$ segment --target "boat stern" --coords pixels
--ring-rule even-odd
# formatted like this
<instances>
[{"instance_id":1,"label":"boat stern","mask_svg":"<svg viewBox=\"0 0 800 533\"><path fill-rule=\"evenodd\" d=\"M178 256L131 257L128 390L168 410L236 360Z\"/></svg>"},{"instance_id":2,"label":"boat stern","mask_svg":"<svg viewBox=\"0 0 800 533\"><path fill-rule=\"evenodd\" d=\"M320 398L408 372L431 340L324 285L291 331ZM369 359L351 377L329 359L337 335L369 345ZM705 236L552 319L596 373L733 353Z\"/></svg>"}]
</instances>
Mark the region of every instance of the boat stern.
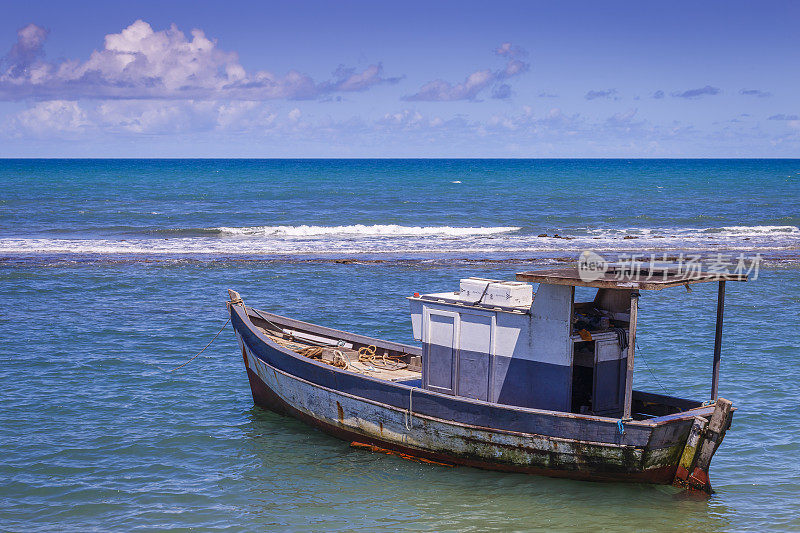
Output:
<instances>
[{"instance_id":1,"label":"boat stern","mask_svg":"<svg viewBox=\"0 0 800 533\"><path fill-rule=\"evenodd\" d=\"M727 430L730 426L733 413L732 401L722 398L718 398L715 403L715 408L709 419L699 416L695 418L687 438L676 472L672 485L691 490L697 490L711 494L712 490L708 472L711 460L722 441Z\"/></svg>"}]
</instances>

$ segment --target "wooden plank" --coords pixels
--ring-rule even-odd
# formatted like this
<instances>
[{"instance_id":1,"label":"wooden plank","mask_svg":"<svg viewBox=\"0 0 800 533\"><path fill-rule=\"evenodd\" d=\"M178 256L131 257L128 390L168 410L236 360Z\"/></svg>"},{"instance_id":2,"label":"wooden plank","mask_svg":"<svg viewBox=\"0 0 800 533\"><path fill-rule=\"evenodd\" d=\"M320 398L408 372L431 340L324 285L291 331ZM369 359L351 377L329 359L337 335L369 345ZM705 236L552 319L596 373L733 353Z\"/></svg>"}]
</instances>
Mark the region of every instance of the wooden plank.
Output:
<instances>
[{"instance_id":1,"label":"wooden plank","mask_svg":"<svg viewBox=\"0 0 800 533\"><path fill-rule=\"evenodd\" d=\"M595 280L585 280L581 279L577 266L562 268L546 269L516 273L516 280L525 282L616 289L660 290L665 288L681 286L698 283L718 281L747 281L747 276L743 274L722 274L703 272L696 272L676 274L668 274L665 278L661 273L656 273L651 276L642 274L634 276L625 273L617 278L618 274L614 272L607 272Z\"/></svg>"},{"instance_id":2,"label":"wooden plank","mask_svg":"<svg viewBox=\"0 0 800 533\"><path fill-rule=\"evenodd\" d=\"M650 392L640 391L633 391L633 400L636 401L661 404L676 408L681 411L685 411L702 406L702 402L696 400L692 400L674 397Z\"/></svg>"},{"instance_id":3,"label":"wooden plank","mask_svg":"<svg viewBox=\"0 0 800 533\"><path fill-rule=\"evenodd\" d=\"M673 483L677 486L686 486L689 474L692 470L703 433L708 423L707 419L700 417L696 417L691 428L676 471L675 479Z\"/></svg>"},{"instance_id":4,"label":"wooden plank","mask_svg":"<svg viewBox=\"0 0 800 533\"><path fill-rule=\"evenodd\" d=\"M723 439L730 422L732 406L732 402L723 398L718 398L716 402L715 408L703 438L697 457L694 469L688 479L689 483L695 488L709 492L711 491L710 480L709 482L708 471L712 457L721 443Z\"/></svg>"}]
</instances>

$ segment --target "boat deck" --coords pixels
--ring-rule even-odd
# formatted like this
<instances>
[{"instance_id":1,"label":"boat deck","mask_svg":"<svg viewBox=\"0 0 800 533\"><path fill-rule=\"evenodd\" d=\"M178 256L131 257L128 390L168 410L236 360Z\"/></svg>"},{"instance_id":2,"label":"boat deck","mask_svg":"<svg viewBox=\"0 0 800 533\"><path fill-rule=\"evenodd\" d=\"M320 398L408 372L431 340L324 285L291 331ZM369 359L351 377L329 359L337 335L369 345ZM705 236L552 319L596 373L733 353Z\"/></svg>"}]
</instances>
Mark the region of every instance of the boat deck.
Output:
<instances>
[{"instance_id":1,"label":"boat deck","mask_svg":"<svg viewBox=\"0 0 800 533\"><path fill-rule=\"evenodd\" d=\"M406 362L382 353L373 346L357 350L347 346L322 346L284 334L280 335L274 331L264 328L256 327L274 342L307 357L332 365L347 371L393 382L401 382L421 380L421 373L419 369L411 367Z\"/></svg>"}]
</instances>

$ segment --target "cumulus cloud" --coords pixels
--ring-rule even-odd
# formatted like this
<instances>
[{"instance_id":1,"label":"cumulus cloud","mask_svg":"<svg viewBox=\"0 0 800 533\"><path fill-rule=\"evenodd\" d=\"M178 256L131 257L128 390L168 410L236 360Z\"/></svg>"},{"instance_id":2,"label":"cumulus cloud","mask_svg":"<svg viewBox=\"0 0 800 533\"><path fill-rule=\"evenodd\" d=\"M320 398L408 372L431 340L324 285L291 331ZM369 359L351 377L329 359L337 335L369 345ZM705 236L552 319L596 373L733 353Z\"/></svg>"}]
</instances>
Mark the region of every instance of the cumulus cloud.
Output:
<instances>
[{"instance_id":1,"label":"cumulus cloud","mask_svg":"<svg viewBox=\"0 0 800 533\"><path fill-rule=\"evenodd\" d=\"M276 125L277 114L270 107L259 102L249 101L232 101L215 105L214 114L216 122L215 129L228 132L254 132L272 130Z\"/></svg>"},{"instance_id":2,"label":"cumulus cloud","mask_svg":"<svg viewBox=\"0 0 800 533\"><path fill-rule=\"evenodd\" d=\"M494 87L493 92L493 97L502 99L509 98L512 93L510 86L504 81L528 71L531 65L522 59L528 56L524 50L510 43L503 43L495 50L495 54L508 60L504 67L498 70L485 69L476 71L470 74L460 83L453 83L439 79L426 83L414 94L404 97L404 100L415 101L442 101L475 100L481 92L490 87Z\"/></svg>"},{"instance_id":3,"label":"cumulus cloud","mask_svg":"<svg viewBox=\"0 0 800 533\"><path fill-rule=\"evenodd\" d=\"M162 100L142 99L138 100L108 100L91 103L63 100L55 100L35 102L28 108L0 121L0 129L7 137L72 138L85 134L96 136L108 134L119 135L157 135L222 131L231 133L244 132L263 132L277 127L277 113L263 102L237 100L221 102L206 100ZM296 122L300 111L295 109L287 115Z\"/></svg>"},{"instance_id":4,"label":"cumulus cloud","mask_svg":"<svg viewBox=\"0 0 800 533\"><path fill-rule=\"evenodd\" d=\"M86 111L86 115L91 119L93 128L114 132L121 132L137 134L171 134L176 133L210 131L216 127L217 104L209 101L159 101L147 100L131 101L127 100L119 101L112 100L104 102L95 108Z\"/></svg>"},{"instance_id":5,"label":"cumulus cloud","mask_svg":"<svg viewBox=\"0 0 800 533\"><path fill-rule=\"evenodd\" d=\"M395 113L386 113L374 122L374 126L383 131L396 131L425 130L432 131L455 127L464 128L468 123L461 117L458 117L447 120L445 120L438 116L425 116L417 110L405 109Z\"/></svg>"},{"instance_id":6,"label":"cumulus cloud","mask_svg":"<svg viewBox=\"0 0 800 533\"><path fill-rule=\"evenodd\" d=\"M592 100L600 98L612 98L617 99L617 93L616 89L612 89L602 90L591 90L586 93L585 98L587 100Z\"/></svg>"},{"instance_id":7,"label":"cumulus cloud","mask_svg":"<svg viewBox=\"0 0 800 533\"><path fill-rule=\"evenodd\" d=\"M371 65L364 70L359 72L354 68L341 65L333 72L334 80L320 84L319 88L323 93L338 92L363 91L375 85L382 83L389 83L393 84L400 81L403 77L392 77L388 78L384 76L382 63Z\"/></svg>"},{"instance_id":8,"label":"cumulus cloud","mask_svg":"<svg viewBox=\"0 0 800 533\"><path fill-rule=\"evenodd\" d=\"M514 45L509 42L505 42L500 45L496 50L495 48L495 54L500 56L507 57L514 59L519 59L526 58L528 55L527 51L518 46Z\"/></svg>"},{"instance_id":9,"label":"cumulus cloud","mask_svg":"<svg viewBox=\"0 0 800 533\"><path fill-rule=\"evenodd\" d=\"M36 137L50 137L55 136L68 137L82 132L92 126L85 111L75 101L54 100L46 102L42 102L31 108L22 111L6 120L2 128L12 135L28 135Z\"/></svg>"},{"instance_id":10,"label":"cumulus cloud","mask_svg":"<svg viewBox=\"0 0 800 533\"><path fill-rule=\"evenodd\" d=\"M631 109L627 111L614 114L606 119L605 124L610 127L621 128L629 128L636 124L635 117L638 111L637 109Z\"/></svg>"},{"instance_id":11,"label":"cumulus cloud","mask_svg":"<svg viewBox=\"0 0 800 533\"><path fill-rule=\"evenodd\" d=\"M23 76L30 67L44 56L43 47L44 42L49 32L45 29L33 24L30 24L18 30L17 35L17 41L5 57L0 62L0 66L6 65L9 73L13 76Z\"/></svg>"},{"instance_id":12,"label":"cumulus cloud","mask_svg":"<svg viewBox=\"0 0 800 533\"><path fill-rule=\"evenodd\" d=\"M756 89L741 89L740 92L741 95L760 97L760 98L769 97L771 96L771 93L769 92Z\"/></svg>"},{"instance_id":13,"label":"cumulus cloud","mask_svg":"<svg viewBox=\"0 0 800 533\"><path fill-rule=\"evenodd\" d=\"M476 130L488 133L499 133L505 131L513 131L519 134L524 134L534 136L547 136L556 132L569 136L573 136L579 131L585 128L586 122L579 114L570 115L564 114L560 108L551 108L541 115L537 115L531 107L524 106L521 113L511 114L500 114L494 115L484 124L475 124Z\"/></svg>"},{"instance_id":14,"label":"cumulus cloud","mask_svg":"<svg viewBox=\"0 0 800 533\"><path fill-rule=\"evenodd\" d=\"M721 93L721 91L719 88L707 85L705 87L670 93L674 97L685 98L689 99L696 98L708 95L709 96L717 95Z\"/></svg>"},{"instance_id":15,"label":"cumulus cloud","mask_svg":"<svg viewBox=\"0 0 800 533\"><path fill-rule=\"evenodd\" d=\"M492 98L497 99L509 99L512 95L512 90L510 85L503 83L504 84L497 85L493 88L492 93Z\"/></svg>"},{"instance_id":16,"label":"cumulus cloud","mask_svg":"<svg viewBox=\"0 0 800 533\"><path fill-rule=\"evenodd\" d=\"M358 150L375 148L377 154L396 155L406 147L414 146L428 155L441 155L442 147L460 146L462 155L478 145L492 153L503 153L532 156L545 154L567 156L594 154L626 157L629 153L672 155L685 143L714 145L727 138L749 147L754 139L752 127L727 122L714 131L703 131L676 120L656 125L640 115L635 108L605 117L586 117L562 112L559 108L535 110L529 105L512 111L511 106L501 106L508 111L485 118L475 119L454 113L447 115L423 113L412 108L373 117L338 119L307 114L288 104L256 101L166 100L143 99L97 102L57 100L31 103L29 108L0 122L0 138L91 139L129 139L165 134L172 138L216 140L230 139L235 134L241 134L244 143L285 148L310 142L339 147L349 154L364 154ZM780 142L797 142L800 122L786 115L785 130ZM509 152L502 151L512 146L518 146Z\"/></svg>"},{"instance_id":17,"label":"cumulus cloud","mask_svg":"<svg viewBox=\"0 0 800 533\"><path fill-rule=\"evenodd\" d=\"M48 31L32 24L19 30L17 42L5 57L0 72L0 99L15 100L31 97L46 98L197 99L259 100L270 99L310 99L337 92L363 91L375 85L395 82L400 79L384 77L382 64L371 65L362 71L342 66L335 70L333 80L319 82L294 69L282 76L265 70L249 72L240 64L236 53L223 51L199 29L192 30L189 38L173 24L168 29L156 31L146 22L138 20L119 33L106 35L102 49L96 50L85 60L66 60L50 64L43 59L43 44Z\"/></svg>"}]
</instances>

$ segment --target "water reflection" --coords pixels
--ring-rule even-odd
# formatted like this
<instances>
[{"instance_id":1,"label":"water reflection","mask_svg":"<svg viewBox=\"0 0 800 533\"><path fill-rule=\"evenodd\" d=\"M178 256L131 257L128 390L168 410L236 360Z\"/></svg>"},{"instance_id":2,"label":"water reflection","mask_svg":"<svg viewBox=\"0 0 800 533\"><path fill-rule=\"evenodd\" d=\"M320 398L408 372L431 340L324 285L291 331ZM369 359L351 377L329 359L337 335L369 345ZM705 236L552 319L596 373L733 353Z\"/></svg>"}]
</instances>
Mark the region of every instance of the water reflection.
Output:
<instances>
[{"instance_id":1,"label":"water reflection","mask_svg":"<svg viewBox=\"0 0 800 533\"><path fill-rule=\"evenodd\" d=\"M364 527L373 530L528 530L534 528L562 530L608 529L617 530L692 529L706 531L724 530L730 527L725 507L678 496L674 488L647 485L596 483L487 471L466 467L446 467L421 463L351 448L348 444L288 417L253 407L245 413L247 421L242 426L242 455L251 457L253 467L243 475L253 496L243 513L251 519L255 527L324 528L328 530L348 530Z\"/></svg>"}]
</instances>

